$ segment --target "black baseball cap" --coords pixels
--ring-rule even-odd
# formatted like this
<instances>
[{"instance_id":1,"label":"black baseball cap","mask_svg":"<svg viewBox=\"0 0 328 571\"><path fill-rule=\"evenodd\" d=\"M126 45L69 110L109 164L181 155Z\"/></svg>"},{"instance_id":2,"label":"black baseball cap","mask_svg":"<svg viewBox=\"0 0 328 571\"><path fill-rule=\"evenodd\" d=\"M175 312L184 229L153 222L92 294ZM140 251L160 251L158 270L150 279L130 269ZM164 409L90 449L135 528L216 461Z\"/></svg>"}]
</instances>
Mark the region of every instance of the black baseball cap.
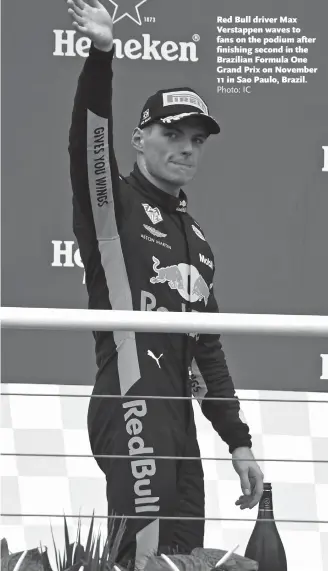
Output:
<instances>
[{"instance_id":1,"label":"black baseball cap","mask_svg":"<svg viewBox=\"0 0 328 571\"><path fill-rule=\"evenodd\" d=\"M138 127L142 129L155 122L168 125L186 118L190 116L198 116L202 118L210 134L218 134L220 131L220 127L214 117L210 116L207 105L201 97L193 90L187 87L177 88L164 90L160 90L148 98L142 110L140 120Z\"/></svg>"}]
</instances>

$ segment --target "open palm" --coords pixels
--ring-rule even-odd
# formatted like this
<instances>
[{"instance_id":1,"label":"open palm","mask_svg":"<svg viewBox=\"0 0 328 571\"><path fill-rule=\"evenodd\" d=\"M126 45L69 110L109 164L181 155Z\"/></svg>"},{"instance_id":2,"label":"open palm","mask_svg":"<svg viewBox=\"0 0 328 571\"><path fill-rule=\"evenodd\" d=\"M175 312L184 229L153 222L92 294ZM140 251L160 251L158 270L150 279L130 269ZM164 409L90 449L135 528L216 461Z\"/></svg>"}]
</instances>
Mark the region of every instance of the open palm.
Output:
<instances>
[{"instance_id":1,"label":"open palm","mask_svg":"<svg viewBox=\"0 0 328 571\"><path fill-rule=\"evenodd\" d=\"M98 47L107 47L111 46L113 38L113 22L108 12L102 4L97 0L88 0L88 2L81 0L67 0L68 12L71 16L73 20L73 26L80 32L87 36Z\"/></svg>"}]
</instances>

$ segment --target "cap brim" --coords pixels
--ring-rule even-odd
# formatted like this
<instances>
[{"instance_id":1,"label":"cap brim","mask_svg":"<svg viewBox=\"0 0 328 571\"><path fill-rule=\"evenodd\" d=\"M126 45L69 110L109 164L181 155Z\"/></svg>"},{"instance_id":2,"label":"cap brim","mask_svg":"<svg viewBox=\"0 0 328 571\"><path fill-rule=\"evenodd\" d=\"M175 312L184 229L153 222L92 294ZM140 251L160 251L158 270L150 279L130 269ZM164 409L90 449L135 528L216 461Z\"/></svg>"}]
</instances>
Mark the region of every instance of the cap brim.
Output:
<instances>
[{"instance_id":1,"label":"cap brim","mask_svg":"<svg viewBox=\"0 0 328 571\"><path fill-rule=\"evenodd\" d=\"M216 120L211 116L203 114L205 113L195 112L189 112L183 114L182 118L180 113L175 116L170 116L170 121L168 122L165 117L157 119L157 121L168 126L172 123L176 123L182 121L190 116L197 116L203 121L207 128L210 134L218 134L220 131L220 127Z\"/></svg>"}]
</instances>

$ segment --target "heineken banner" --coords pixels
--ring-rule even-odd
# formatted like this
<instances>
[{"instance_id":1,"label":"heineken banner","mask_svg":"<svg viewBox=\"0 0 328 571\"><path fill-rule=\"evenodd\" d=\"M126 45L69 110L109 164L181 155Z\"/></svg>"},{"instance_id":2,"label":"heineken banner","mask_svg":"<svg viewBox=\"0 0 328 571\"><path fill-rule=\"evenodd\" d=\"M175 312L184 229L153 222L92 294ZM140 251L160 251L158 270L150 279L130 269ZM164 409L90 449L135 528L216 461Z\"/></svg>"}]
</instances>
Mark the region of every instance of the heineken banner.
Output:
<instances>
[{"instance_id":1,"label":"heineken banner","mask_svg":"<svg viewBox=\"0 0 328 571\"><path fill-rule=\"evenodd\" d=\"M189 86L202 96L221 126L221 135L208 139L202 164L193 182L185 189L189 199L189 211L199 223L213 249L216 262L215 292L221 312L242 313L328 315L328 37L327 32L328 10L327 0L277 0L273 3L261 0L102 0L114 20L115 53L114 66L114 143L121 174L128 175L135 159L130 137L147 97L159 89ZM72 228L72 196L69 171L68 136L73 102L79 75L89 52L90 41L74 30L64 0L2 1L2 306L86 308L88 302L81 259ZM305 391L328 391L328 339L248 335L223 335L222 339L233 381L238 389ZM8 383L93 384L96 370L92 332L25 331L7 330L2 332L2 381Z\"/></svg>"}]
</instances>

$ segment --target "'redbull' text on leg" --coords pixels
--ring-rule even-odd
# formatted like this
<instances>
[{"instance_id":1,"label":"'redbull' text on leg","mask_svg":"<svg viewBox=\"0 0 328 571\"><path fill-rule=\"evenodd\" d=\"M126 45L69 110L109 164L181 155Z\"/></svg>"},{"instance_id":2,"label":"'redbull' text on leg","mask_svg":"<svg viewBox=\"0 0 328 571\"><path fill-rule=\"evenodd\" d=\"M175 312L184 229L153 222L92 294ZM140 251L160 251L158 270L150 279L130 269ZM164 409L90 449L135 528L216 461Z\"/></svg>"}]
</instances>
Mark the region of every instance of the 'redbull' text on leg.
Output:
<instances>
[{"instance_id":1,"label":"'redbull' text on leg","mask_svg":"<svg viewBox=\"0 0 328 571\"><path fill-rule=\"evenodd\" d=\"M135 513L148 512L156 512L160 510L159 501L160 497L152 497L151 484L151 477L155 475L156 471L156 463L154 459L145 459L131 460L131 468L132 474L135 480L134 487L135 501ZM146 447L143 438L139 436L143 429L143 425L140 419L147 414L146 400L136 400L129 402L125 402L122 406L126 411L124 415L127 433L131 436L128 442L129 456L143 455L144 456L154 454L154 449L151 447Z\"/></svg>"}]
</instances>

